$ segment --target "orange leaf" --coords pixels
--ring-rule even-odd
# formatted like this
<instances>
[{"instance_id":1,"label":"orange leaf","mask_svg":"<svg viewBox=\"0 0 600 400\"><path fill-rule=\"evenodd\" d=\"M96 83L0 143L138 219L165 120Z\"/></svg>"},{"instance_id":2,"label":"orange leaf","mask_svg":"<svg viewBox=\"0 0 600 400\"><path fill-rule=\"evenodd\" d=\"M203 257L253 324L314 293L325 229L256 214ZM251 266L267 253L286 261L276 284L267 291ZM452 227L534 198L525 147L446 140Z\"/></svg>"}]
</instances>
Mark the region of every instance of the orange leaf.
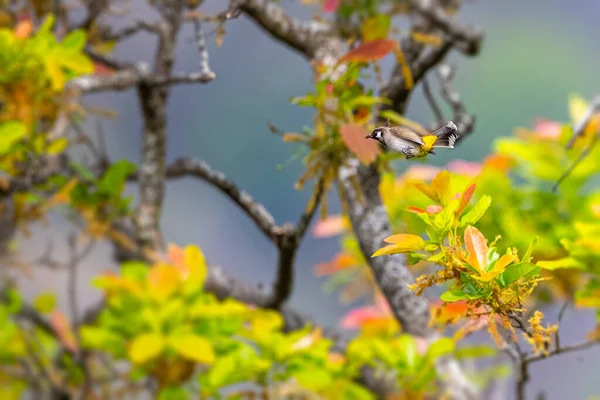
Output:
<instances>
[{"instance_id":1,"label":"orange leaf","mask_svg":"<svg viewBox=\"0 0 600 400\"><path fill-rule=\"evenodd\" d=\"M65 314L59 311L55 311L51 313L49 321L61 343L68 349L73 352L75 352L79 349L74 334L71 329L70 324Z\"/></svg>"},{"instance_id":2,"label":"orange leaf","mask_svg":"<svg viewBox=\"0 0 600 400\"><path fill-rule=\"evenodd\" d=\"M508 156L498 154L494 154L487 157L484 161L484 165L501 171L502 172L508 172L514 163L513 159Z\"/></svg>"},{"instance_id":3,"label":"orange leaf","mask_svg":"<svg viewBox=\"0 0 600 400\"><path fill-rule=\"evenodd\" d=\"M369 140L365 139L367 133L362 126L352 123L340 126L340 133L343 140L350 151L355 154L362 163L369 164L375 160L380 151L379 146L375 140Z\"/></svg>"},{"instance_id":4,"label":"orange leaf","mask_svg":"<svg viewBox=\"0 0 600 400\"><path fill-rule=\"evenodd\" d=\"M398 47L396 41L388 39L379 39L364 43L354 49L351 50L347 53L339 60L339 64L350 61L351 62L368 62L378 60L384 57Z\"/></svg>"},{"instance_id":5,"label":"orange leaf","mask_svg":"<svg viewBox=\"0 0 600 400\"><path fill-rule=\"evenodd\" d=\"M460 216L468 204L476 188L476 184L471 184L463 193L461 197L460 204L456 212L456 216Z\"/></svg>"},{"instance_id":6,"label":"orange leaf","mask_svg":"<svg viewBox=\"0 0 600 400\"><path fill-rule=\"evenodd\" d=\"M413 206L411 206L407 208L407 211L414 213L419 214L425 213L426 211L420 208Z\"/></svg>"},{"instance_id":7,"label":"orange leaf","mask_svg":"<svg viewBox=\"0 0 600 400\"><path fill-rule=\"evenodd\" d=\"M180 281L179 273L177 269L166 264L158 264L150 269L148 276L148 282L150 290L159 300L164 300L175 291Z\"/></svg>"},{"instance_id":8,"label":"orange leaf","mask_svg":"<svg viewBox=\"0 0 600 400\"><path fill-rule=\"evenodd\" d=\"M465 231L464 236L465 244L469 254L467 261L471 266L482 272L483 272L486 265L488 249L485 237L483 235L478 229L473 226L469 225Z\"/></svg>"},{"instance_id":9,"label":"orange leaf","mask_svg":"<svg viewBox=\"0 0 600 400\"><path fill-rule=\"evenodd\" d=\"M336 255L333 260L327 263L321 263L315 266L315 274L318 276L330 275L331 274L348 268L359 264L359 261L353 256L349 254L345 253L341 253Z\"/></svg>"},{"instance_id":10,"label":"orange leaf","mask_svg":"<svg viewBox=\"0 0 600 400\"><path fill-rule=\"evenodd\" d=\"M24 19L19 22L14 29L14 37L18 39L25 39L29 37L33 31L34 28L31 20L29 19Z\"/></svg>"}]
</instances>

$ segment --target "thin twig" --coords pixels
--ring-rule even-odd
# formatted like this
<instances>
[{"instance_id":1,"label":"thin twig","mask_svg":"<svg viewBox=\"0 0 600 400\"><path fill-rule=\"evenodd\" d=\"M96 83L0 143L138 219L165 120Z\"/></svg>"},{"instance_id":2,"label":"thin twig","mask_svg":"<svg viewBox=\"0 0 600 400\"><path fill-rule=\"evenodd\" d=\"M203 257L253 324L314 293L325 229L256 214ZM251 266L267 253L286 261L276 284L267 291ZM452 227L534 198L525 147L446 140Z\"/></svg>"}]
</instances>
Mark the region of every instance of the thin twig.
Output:
<instances>
[{"instance_id":1,"label":"thin twig","mask_svg":"<svg viewBox=\"0 0 600 400\"><path fill-rule=\"evenodd\" d=\"M598 138L595 134L590 144L582 151L578 157L556 182L552 188L552 192L556 192L559 186L572 172L589 154L593 150Z\"/></svg>"},{"instance_id":2,"label":"thin twig","mask_svg":"<svg viewBox=\"0 0 600 400\"><path fill-rule=\"evenodd\" d=\"M567 149L571 149L575 142L577 138L583 134L590 121L600 110L600 95L596 95L592 100L588 108L580 120L575 122L573 129L573 135L568 142L565 147Z\"/></svg>"},{"instance_id":3,"label":"thin twig","mask_svg":"<svg viewBox=\"0 0 600 400\"><path fill-rule=\"evenodd\" d=\"M422 77L422 84L424 95L429 104L431 108L437 123L444 122L443 114L432 93L427 77Z\"/></svg>"}]
</instances>

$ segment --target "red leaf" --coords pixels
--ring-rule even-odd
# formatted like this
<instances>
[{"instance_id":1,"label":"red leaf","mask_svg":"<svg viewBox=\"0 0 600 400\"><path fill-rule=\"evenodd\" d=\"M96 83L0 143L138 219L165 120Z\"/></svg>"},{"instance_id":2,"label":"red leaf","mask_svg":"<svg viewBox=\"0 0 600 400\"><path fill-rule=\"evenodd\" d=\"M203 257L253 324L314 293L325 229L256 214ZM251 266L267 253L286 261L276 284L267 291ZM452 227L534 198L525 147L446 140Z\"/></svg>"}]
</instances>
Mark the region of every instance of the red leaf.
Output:
<instances>
[{"instance_id":1,"label":"red leaf","mask_svg":"<svg viewBox=\"0 0 600 400\"><path fill-rule=\"evenodd\" d=\"M555 140L559 138L561 134L562 127L560 123L546 119L538 118L535 124L535 130L538 138L544 139Z\"/></svg>"},{"instance_id":2,"label":"red leaf","mask_svg":"<svg viewBox=\"0 0 600 400\"><path fill-rule=\"evenodd\" d=\"M114 70L104 64L95 61L94 66L94 70L95 74L101 76L112 75L114 72Z\"/></svg>"},{"instance_id":3,"label":"red leaf","mask_svg":"<svg viewBox=\"0 0 600 400\"><path fill-rule=\"evenodd\" d=\"M374 161L380 152L380 148L378 144L375 140L365 139L367 133L362 126L352 123L346 124L340 127L340 133L344 142L350 151L355 154L362 163L369 164Z\"/></svg>"},{"instance_id":4,"label":"red leaf","mask_svg":"<svg viewBox=\"0 0 600 400\"><path fill-rule=\"evenodd\" d=\"M431 205L427 207L426 212L431 215L437 214L443 210L443 207L442 207L438 205Z\"/></svg>"},{"instance_id":5,"label":"red leaf","mask_svg":"<svg viewBox=\"0 0 600 400\"><path fill-rule=\"evenodd\" d=\"M50 316L50 324L54 330L58 338L65 347L71 351L75 352L79 349L75 337L71 328L68 320L64 313L58 311L54 311Z\"/></svg>"},{"instance_id":6,"label":"red leaf","mask_svg":"<svg viewBox=\"0 0 600 400\"><path fill-rule=\"evenodd\" d=\"M478 176L481 171L482 167L480 163L464 161L465 160L455 160L448 163L448 170L455 173L472 177Z\"/></svg>"},{"instance_id":7,"label":"red leaf","mask_svg":"<svg viewBox=\"0 0 600 400\"><path fill-rule=\"evenodd\" d=\"M460 216L468 204L476 188L476 184L471 184L465 191L462 195L459 207L456 212L456 216Z\"/></svg>"},{"instance_id":8,"label":"red leaf","mask_svg":"<svg viewBox=\"0 0 600 400\"><path fill-rule=\"evenodd\" d=\"M417 214L421 214L426 212L426 211L420 208L413 206L411 206L407 208L407 211Z\"/></svg>"},{"instance_id":9,"label":"red leaf","mask_svg":"<svg viewBox=\"0 0 600 400\"><path fill-rule=\"evenodd\" d=\"M378 60L384 57L397 48L397 42L389 39L380 39L361 44L361 45L356 48L351 50L342 57L338 62L341 63L350 61L353 62L368 62Z\"/></svg>"},{"instance_id":10,"label":"red leaf","mask_svg":"<svg viewBox=\"0 0 600 400\"><path fill-rule=\"evenodd\" d=\"M322 6L322 11L328 13L332 13L336 12L340 5L341 1L342 0L325 0Z\"/></svg>"},{"instance_id":11,"label":"red leaf","mask_svg":"<svg viewBox=\"0 0 600 400\"><path fill-rule=\"evenodd\" d=\"M348 227L347 223L345 219L342 215L336 215L334 216L330 216L323 220L319 220L315 225L313 232L314 237L329 237L338 235L344 232Z\"/></svg>"}]
</instances>

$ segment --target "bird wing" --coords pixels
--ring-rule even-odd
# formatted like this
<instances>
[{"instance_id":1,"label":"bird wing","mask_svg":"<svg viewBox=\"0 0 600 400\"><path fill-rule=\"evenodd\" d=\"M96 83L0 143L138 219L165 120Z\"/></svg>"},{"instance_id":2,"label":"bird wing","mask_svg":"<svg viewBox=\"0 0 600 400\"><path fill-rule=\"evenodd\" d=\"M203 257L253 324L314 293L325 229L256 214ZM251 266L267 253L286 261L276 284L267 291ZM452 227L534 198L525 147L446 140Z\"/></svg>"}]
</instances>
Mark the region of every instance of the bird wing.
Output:
<instances>
[{"instance_id":1,"label":"bird wing","mask_svg":"<svg viewBox=\"0 0 600 400\"><path fill-rule=\"evenodd\" d=\"M421 147L418 143L408 140L402 138L394 135L390 135L386 140L386 146L398 152L409 151Z\"/></svg>"},{"instance_id":2,"label":"bird wing","mask_svg":"<svg viewBox=\"0 0 600 400\"><path fill-rule=\"evenodd\" d=\"M404 140L420 146L424 144L422 137L416 133L406 128L402 127L393 127L390 130L395 140L396 139Z\"/></svg>"}]
</instances>

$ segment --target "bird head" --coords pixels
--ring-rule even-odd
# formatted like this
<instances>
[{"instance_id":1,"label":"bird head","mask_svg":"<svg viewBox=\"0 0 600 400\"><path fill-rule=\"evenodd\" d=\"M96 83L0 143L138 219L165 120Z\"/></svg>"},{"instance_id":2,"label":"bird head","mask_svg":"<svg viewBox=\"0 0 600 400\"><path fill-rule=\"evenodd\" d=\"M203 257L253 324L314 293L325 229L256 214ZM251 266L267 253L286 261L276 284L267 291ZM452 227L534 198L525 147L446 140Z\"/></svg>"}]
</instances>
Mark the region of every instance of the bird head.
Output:
<instances>
[{"instance_id":1,"label":"bird head","mask_svg":"<svg viewBox=\"0 0 600 400\"><path fill-rule=\"evenodd\" d=\"M383 139L384 133L386 129L386 127L379 127L374 130L368 135L364 138L369 139L374 139L380 141L384 140Z\"/></svg>"}]
</instances>

